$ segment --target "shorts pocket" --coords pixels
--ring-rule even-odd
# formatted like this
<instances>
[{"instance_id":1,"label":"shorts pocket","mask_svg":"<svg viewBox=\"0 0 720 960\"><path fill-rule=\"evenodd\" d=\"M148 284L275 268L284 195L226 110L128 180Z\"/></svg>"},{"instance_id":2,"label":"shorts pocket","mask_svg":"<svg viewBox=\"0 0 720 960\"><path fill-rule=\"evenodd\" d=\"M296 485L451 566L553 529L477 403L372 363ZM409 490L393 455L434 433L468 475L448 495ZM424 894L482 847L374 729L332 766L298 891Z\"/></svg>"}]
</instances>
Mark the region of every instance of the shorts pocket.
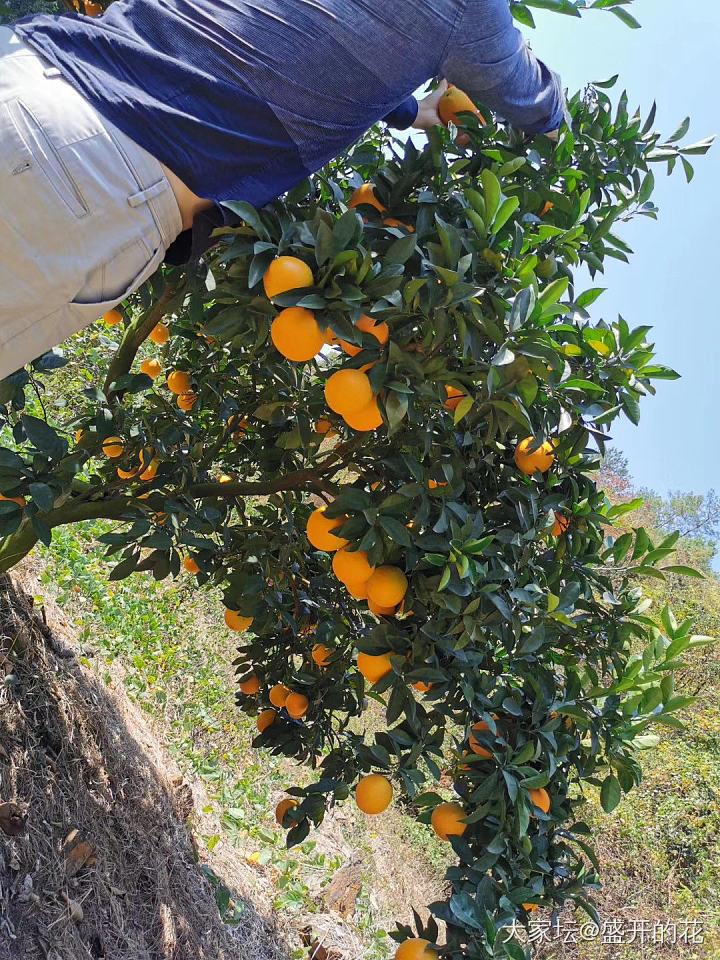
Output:
<instances>
[{"instance_id":1,"label":"shorts pocket","mask_svg":"<svg viewBox=\"0 0 720 960\"><path fill-rule=\"evenodd\" d=\"M135 292L144 282L152 276L162 263L165 252L164 246L160 245L153 253L142 238L138 238L125 246L105 264L97 268L90 276L86 284L69 304L71 310L77 315L90 322L97 319Z\"/></svg>"},{"instance_id":2,"label":"shorts pocket","mask_svg":"<svg viewBox=\"0 0 720 960\"><path fill-rule=\"evenodd\" d=\"M17 174L36 166L44 175L52 189L60 200L78 219L86 216L89 211L87 202L76 182L62 154L62 148L56 145L46 130L30 108L21 98L13 98L5 101L4 106L8 113L17 139L12 173Z\"/></svg>"}]
</instances>

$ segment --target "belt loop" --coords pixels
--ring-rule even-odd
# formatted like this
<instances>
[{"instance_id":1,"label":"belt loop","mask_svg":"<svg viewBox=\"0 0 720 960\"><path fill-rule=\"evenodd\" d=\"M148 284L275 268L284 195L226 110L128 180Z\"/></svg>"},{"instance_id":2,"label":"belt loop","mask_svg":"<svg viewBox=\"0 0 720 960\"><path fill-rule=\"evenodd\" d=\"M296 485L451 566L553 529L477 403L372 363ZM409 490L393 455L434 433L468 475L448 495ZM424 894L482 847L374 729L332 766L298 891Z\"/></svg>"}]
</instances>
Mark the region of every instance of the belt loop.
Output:
<instances>
[{"instance_id":1,"label":"belt loop","mask_svg":"<svg viewBox=\"0 0 720 960\"><path fill-rule=\"evenodd\" d=\"M166 177L151 186L141 191L127 197L128 204L132 207L136 207L150 200L164 192L171 187Z\"/></svg>"}]
</instances>

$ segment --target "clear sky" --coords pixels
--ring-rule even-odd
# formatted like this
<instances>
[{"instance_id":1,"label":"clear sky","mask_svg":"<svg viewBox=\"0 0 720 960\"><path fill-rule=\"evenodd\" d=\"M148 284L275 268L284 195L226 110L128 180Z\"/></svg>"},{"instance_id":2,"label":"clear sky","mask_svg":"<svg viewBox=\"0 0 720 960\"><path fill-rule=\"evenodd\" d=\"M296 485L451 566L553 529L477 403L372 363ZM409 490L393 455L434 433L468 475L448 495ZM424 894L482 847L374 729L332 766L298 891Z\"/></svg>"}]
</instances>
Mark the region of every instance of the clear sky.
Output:
<instances>
[{"instance_id":1,"label":"clear sky","mask_svg":"<svg viewBox=\"0 0 720 960\"><path fill-rule=\"evenodd\" d=\"M688 186L681 169L668 179L659 164L655 168L658 186L653 199L661 211L658 221L643 218L617 232L636 252L629 266L609 260L605 275L592 284L609 288L591 309L595 319L613 320L620 312L631 325L651 324L659 360L680 372L682 380L658 382L658 394L642 401L639 427L624 420L613 428L614 444L627 455L635 482L663 493L669 489L702 492L718 487L720 399L720 253L716 239L720 231L720 140L705 157L691 158L697 174ZM533 10L538 29L522 28L538 55L561 74L571 93L590 81L621 74L612 99L627 88L631 109L639 106L645 116L654 100L658 103L657 129L670 136L687 114L692 117L688 143L720 132L720 98L717 75L720 58L720 4L667 0L635 0L629 8L643 27L632 31L607 11L588 11L579 19Z\"/></svg>"}]
</instances>

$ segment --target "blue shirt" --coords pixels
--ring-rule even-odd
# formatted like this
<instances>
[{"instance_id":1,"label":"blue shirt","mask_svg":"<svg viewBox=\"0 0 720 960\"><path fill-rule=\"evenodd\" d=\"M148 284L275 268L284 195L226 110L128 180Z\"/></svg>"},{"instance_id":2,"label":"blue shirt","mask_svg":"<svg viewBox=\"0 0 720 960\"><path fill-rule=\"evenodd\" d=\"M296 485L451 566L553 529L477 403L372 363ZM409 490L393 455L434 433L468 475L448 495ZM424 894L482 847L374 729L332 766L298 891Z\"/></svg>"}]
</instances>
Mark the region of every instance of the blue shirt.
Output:
<instances>
[{"instance_id":1,"label":"blue shirt","mask_svg":"<svg viewBox=\"0 0 720 960\"><path fill-rule=\"evenodd\" d=\"M559 77L536 59L513 23L506 0L116 0L101 17L92 19L77 14L33 15L13 23L13 30L59 68L64 77L104 116L173 171L194 193L215 202L169 250L168 263L196 259L212 242L208 236L216 225L238 223L236 215L219 205L224 200L245 200L259 208L325 165L382 119L400 128L412 125L418 109L411 94L431 78L443 76L528 133L547 132L561 126L565 104Z\"/></svg>"}]
</instances>

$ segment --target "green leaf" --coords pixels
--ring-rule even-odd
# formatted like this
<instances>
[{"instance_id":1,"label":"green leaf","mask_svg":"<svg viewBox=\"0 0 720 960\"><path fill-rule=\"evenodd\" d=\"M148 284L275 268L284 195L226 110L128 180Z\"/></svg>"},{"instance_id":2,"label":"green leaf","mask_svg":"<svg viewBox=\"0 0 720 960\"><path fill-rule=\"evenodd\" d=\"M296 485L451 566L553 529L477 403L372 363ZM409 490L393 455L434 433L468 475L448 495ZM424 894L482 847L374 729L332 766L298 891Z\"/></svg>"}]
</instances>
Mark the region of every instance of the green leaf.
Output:
<instances>
[{"instance_id":1,"label":"green leaf","mask_svg":"<svg viewBox=\"0 0 720 960\"><path fill-rule=\"evenodd\" d=\"M33 416L27 415L22 415L21 422L29 442L39 451L54 458L62 456L68 449L67 442L46 422Z\"/></svg>"},{"instance_id":2,"label":"green leaf","mask_svg":"<svg viewBox=\"0 0 720 960\"><path fill-rule=\"evenodd\" d=\"M613 7L610 12L612 12L615 16L632 29L639 29L641 25L638 20L625 10L618 7Z\"/></svg>"},{"instance_id":3,"label":"green leaf","mask_svg":"<svg viewBox=\"0 0 720 960\"><path fill-rule=\"evenodd\" d=\"M378 519L381 525L387 534L394 542L406 547L412 546L412 540L409 532L405 525L397 520L391 517L380 515Z\"/></svg>"},{"instance_id":4,"label":"green leaf","mask_svg":"<svg viewBox=\"0 0 720 960\"><path fill-rule=\"evenodd\" d=\"M492 224L492 229L493 233L498 233L518 208L520 202L518 197L510 197L502 203Z\"/></svg>"},{"instance_id":5,"label":"green leaf","mask_svg":"<svg viewBox=\"0 0 720 960\"><path fill-rule=\"evenodd\" d=\"M666 573L671 573L683 576L700 579L705 579L705 576L700 572L688 566L680 565L673 565L662 567L661 570Z\"/></svg>"},{"instance_id":6,"label":"green leaf","mask_svg":"<svg viewBox=\"0 0 720 960\"><path fill-rule=\"evenodd\" d=\"M55 495L52 489L46 483L31 483L29 486L29 491L38 508L42 512L48 512L53 509L55 501Z\"/></svg>"},{"instance_id":7,"label":"green leaf","mask_svg":"<svg viewBox=\"0 0 720 960\"><path fill-rule=\"evenodd\" d=\"M486 223L492 223L499 208L502 194L499 180L489 168L485 168L481 173L481 181L483 186L483 190L485 205L485 212L484 219Z\"/></svg>"},{"instance_id":8,"label":"green leaf","mask_svg":"<svg viewBox=\"0 0 720 960\"><path fill-rule=\"evenodd\" d=\"M258 212L251 204L243 201L222 201L221 205L226 207L238 215L256 232L259 237L266 240L270 239L268 232L264 225Z\"/></svg>"},{"instance_id":9,"label":"green leaf","mask_svg":"<svg viewBox=\"0 0 720 960\"><path fill-rule=\"evenodd\" d=\"M617 778L614 774L610 774L603 783L601 788L600 799L603 810L607 813L611 813L619 804L621 797L621 789L620 784Z\"/></svg>"}]
</instances>

